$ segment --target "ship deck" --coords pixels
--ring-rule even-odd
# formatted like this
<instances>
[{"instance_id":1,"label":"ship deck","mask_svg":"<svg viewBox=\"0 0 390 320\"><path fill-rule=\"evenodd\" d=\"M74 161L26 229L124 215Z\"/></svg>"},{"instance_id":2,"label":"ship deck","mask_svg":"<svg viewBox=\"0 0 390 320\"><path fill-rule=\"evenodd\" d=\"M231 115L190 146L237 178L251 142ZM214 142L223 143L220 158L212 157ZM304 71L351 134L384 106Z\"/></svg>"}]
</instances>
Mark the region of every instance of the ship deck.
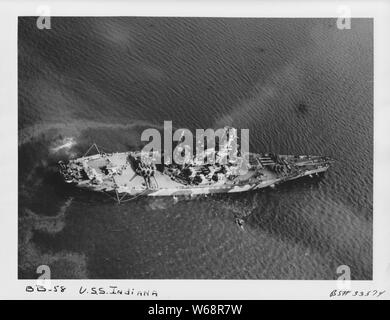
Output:
<instances>
[{"instance_id":1,"label":"ship deck","mask_svg":"<svg viewBox=\"0 0 390 320\"><path fill-rule=\"evenodd\" d=\"M203 179L199 184L187 184L172 178L168 175L156 170L153 177L150 178L149 186L146 185L145 178L136 173L128 159L131 152L121 152L123 153L101 154L97 154L73 160L70 161L70 166L80 167L84 169L90 177L95 178L76 180L79 186L88 188L97 191L115 191L120 194L125 193L134 195L145 192L149 195L153 195L157 196L164 195L189 194L203 194L221 192L240 192L255 189L262 188L288 180L292 180L310 174L326 171L328 167L327 163L324 164L321 157L303 156L298 157L292 156L279 156L282 161L286 161L295 168L291 173L281 172L276 172L272 169L276 162L268 156L254 154L250 160L251 163L255 165L256 169L250 170L237 176L233 180L225 179L216 181Z\"/></svg>"}]
</instances>

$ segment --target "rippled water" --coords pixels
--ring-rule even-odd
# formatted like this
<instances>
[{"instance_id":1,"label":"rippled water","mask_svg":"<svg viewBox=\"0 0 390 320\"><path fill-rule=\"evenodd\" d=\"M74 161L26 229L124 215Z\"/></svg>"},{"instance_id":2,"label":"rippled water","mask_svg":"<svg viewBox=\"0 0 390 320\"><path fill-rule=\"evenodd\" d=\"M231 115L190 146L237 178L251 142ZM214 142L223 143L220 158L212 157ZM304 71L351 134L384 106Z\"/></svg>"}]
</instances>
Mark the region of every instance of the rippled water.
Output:
<instances>
[{"instance_id":1,"label":"rippled water","mask_svg":"<svg viewBox=\"0 0 390 320\"><path fill-rule=\"evenodd\" d=\"M372 279L373 73L373 32L371 19L353 19L351 30L337 30L335 19L127 18L52 18L52 30L37 30L34 17L19 19L19 278L34 278L37 265L49 264L54 278L211 278L272 279L335 279L337 265L350 265L353 279ZM58 160L81 155L93 141L113 151L123 151L140 147L140 134L147 127L161 128L164 120L172 120L175 128L217 128L227 125L250 129L250 149L254 152L328 155L338 160L322 179L305 179L265 190L238 195L219 195L193 199L181 199L176 203L170 198L143 199L120 205L101 195L79 191L63 184L57 174L55 164ZM235 215L246 216L245 231L238 228L233 221Z\"/></svg>"}]
</instances>

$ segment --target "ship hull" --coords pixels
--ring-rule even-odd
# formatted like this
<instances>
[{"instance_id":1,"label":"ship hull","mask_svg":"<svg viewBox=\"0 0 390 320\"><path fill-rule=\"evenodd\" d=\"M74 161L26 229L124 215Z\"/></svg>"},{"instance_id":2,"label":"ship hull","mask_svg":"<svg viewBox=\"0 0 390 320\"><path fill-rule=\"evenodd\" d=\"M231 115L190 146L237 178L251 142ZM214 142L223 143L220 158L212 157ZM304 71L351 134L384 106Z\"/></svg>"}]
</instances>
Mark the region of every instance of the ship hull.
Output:
<instances>
[{"instance_id":1,"label":"ship hull","mask_svg":"<svg viewBox=\"0 0 390 320\"><path fill-rule=\"evenodd\" d=\"M302 156L250 154L248 164L242 174L233 174L218 175L211 173L201 175L203 179L199 184L189 177L183 177L182 172L175 176L168 174L165 166L163 171L154 170L152 176L147 179L139 173L129 159L138 156L133 152L123 152L125 153L97 154L72 160L66 165L60 162L60 171L68 183L72 183L81 188L99 192L104 192L115 195L117 200L125 199L127 195L132 197L145 196L153 197L180 196L192 196L222 193L238 193L270 187L284 182L318 174L325 172L333 161L329 157L309 156ZM196 170L201 171L205 168L210 171L210 166L194 166L190 166L196 174Z\"/></svg>"}]
</instances>

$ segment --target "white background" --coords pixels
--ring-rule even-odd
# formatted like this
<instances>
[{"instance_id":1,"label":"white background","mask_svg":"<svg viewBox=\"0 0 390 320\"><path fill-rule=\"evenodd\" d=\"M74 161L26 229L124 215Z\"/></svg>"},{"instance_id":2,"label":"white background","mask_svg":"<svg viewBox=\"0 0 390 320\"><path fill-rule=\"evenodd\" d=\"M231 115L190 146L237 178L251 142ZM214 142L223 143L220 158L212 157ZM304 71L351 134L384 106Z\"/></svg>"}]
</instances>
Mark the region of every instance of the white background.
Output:
<instances>
[{"instance_id":1,"label":"white background","mask_svg":"<svg viewBox=\"0 0 390 320\"><path fill-rule=\"evenodd\" d=\"M35 281L17 280L17 223L18 219L17 202L18 147L17 127L17 18L24 15L37 16L42 12L42 6L49 6L51 16L183 16L258 17L335 17L335 24L342 6L348 6L353 17L367 17L374 18L374 218L374 254L373 281L352 281L350 290L387 290L380 298L390 298L390 203L389 199L390 163L390 96L389 92L390 66L389 34L390 28L390 5L385 1L355 1L351 2L329 1L230 1L104 1L12 1L0 2L0 145L1 149L0 186L0 299L66 299L70 298L83 299L135 299L140 297L134 296L104 295L96 296L79 294L79 287L105 287L115 285L124 289L128 288L157 290L161 299L327 299L332 290L337 289L339 285L337 281L233 280L52 280L51 285L63 285L67 288L64 293L28 293L25 289L26 285L36 285Z\"/></svg>"}]
</instances>

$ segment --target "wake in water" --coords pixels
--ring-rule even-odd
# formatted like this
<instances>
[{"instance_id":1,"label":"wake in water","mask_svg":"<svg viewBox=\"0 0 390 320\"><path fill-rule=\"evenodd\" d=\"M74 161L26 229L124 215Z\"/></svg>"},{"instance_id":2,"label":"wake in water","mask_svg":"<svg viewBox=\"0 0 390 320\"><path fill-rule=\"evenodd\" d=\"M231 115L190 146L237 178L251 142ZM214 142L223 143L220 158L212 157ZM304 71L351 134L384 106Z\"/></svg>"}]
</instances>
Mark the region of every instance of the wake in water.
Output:
<instances>
[{"instance_id":1,"label":"wake in water","mask_svg":"<svg viewBox=\"0 0 390 320\"><path fill-rule=\"evenodd\" d=\"M52 148L51 146L50 150L52 153L56 153L61 150L68 150L73 147L76 143L75 138L73 137L67 137L59 141L54 142Z\"/></svg>"},{"instance_id":2,"label":"wake in water","mask_svg":"<svg viewBox=\"0 0 390 320\"><path fill-rule=\"evenodd\" d=\"M87 263L85 254L64 250L54 253L40 249L34 242L34 236L37 231L44 234L54 236L62 231L66 226L65 221L67 210L71 205L74 198L70 196L59 209L55 216L42 216L29 209L25 209L24 214L19 217L19 277L28 278L35 278L34 272L36 267L40 265L46 265L50 266L53 278L69 277L82 279L87 277ZM65 263L68 267L60 271L56 266Z\"/></svg>"}]
</instances>

